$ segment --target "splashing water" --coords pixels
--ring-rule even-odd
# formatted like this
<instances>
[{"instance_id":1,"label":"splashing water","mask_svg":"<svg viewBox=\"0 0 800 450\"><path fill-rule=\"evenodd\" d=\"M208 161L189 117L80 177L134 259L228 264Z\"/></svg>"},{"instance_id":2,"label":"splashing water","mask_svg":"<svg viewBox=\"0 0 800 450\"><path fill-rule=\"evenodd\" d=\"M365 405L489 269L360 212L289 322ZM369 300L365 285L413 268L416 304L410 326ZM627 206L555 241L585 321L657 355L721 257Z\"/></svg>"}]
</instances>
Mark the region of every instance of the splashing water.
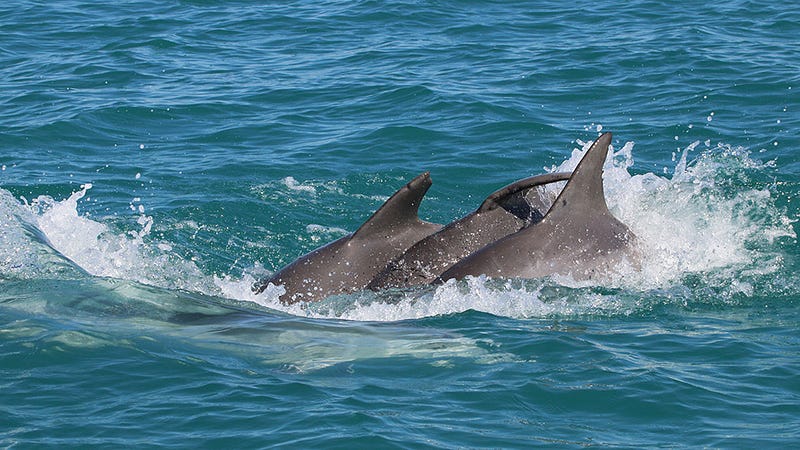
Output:
<instances>
[{"instance_id":1,"label":"splashing water","mask_svg":"<svg viewBox=\"0 0 800 450\"><path fill-rule=\"evenodd\" d=\"M154 220L141 212L136 222L142 227L139 231L116 234L106 225L78 213L78 203L93 186L85 183L82 188L63 201L56 201L48 196L40 196L25 204L28 213L25 217L42 233L51 247L90 275L128 280L155 286L203 291L207 284L205 275L194 264L164 250L171 248L168 243L154 242L148 239Z\"/></svg>"},{"instance_id":2,"label":"splashing water","mask_svg":"<svg viewBox=\"0 0 800 450\"><path fill-rule=\"evenodd\" d=\"M680 288L683 279L691 274L714 275L729 295L754 295L753 279L779 271L784 258L778 244L783 238L796 239L792 222L774 203L770 189L731 185L730 179L746 178L746 171L762 172L772 166L752 159L745 149L705 143L706 149L690 163L687 156L701 144L697 141L684 149L670 179L650 173L631 175L633 142L628 142L617 151L610 151L605 165L604 184L610 210L637 235L643 259L639 268L621 267L604 286L583 285L562 277L527 281L489 280L482 276L419 291L384 294L364 293L329 299L318 304L285 306L278 303L283 287L271 287L257 296L249 288L265 271L258 263L247 274L206 275L195 263L171 252L172 243L156 241L151 235L153 219L138 209L141 230L115 234L108 226L78 213L78 203L92 186L88 184L61 202L44 195L20 205L4 190L2 206L5 217L16 216L16 222L3 223L3 240L0 250L2 276L19 276L34 265L21 242L32 240L19 230L27 226L39 229L46 243L90 275L128 280L169 289L181 289L246 301L301 316L330 317L354 320L389 321L456 313L471 309L503 316L520 317L579 314L627 313L640 307L637 292ZM572 171L591 143L578 141L579 146L565 162L547 171ZM306 233L341 234L346 231L309 223ZM288 176L285 184L293 189L299 186Z\"/></svg>"}]
</instances>

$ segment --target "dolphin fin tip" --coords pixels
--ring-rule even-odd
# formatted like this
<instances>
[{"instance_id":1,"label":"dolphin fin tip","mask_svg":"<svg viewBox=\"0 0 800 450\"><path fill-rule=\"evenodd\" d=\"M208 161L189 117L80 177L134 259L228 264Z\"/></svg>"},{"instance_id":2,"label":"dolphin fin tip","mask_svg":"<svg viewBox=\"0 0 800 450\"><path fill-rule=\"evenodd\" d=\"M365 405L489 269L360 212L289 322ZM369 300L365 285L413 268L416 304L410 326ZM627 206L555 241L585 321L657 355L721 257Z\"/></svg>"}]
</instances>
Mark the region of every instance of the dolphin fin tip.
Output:
<instances>
[{"instance_id":1,"label":"dolphin fin tip","mask_svg":"<svg viewBox=\"0 0 800 450\"><path fill-rule=\"evenodd\" d=\"M413 224L422 224L418 216L418 209L423 198L432 184L429 170L425 171L414 178L392 195L355 233L354 237L370 233L380 229L391 229L398 226Z\"/></svg>"},{"instance_id":2,"label":"dolphin fin tip","mask_svg":"<svg viewBox=\"0 0 800 450\"><path fill-rule=\"evenodd\" d=\"M608 210L604 192L602 174L612 136L611 132L605 132L594 141L584 155L573 172L562 191L547 214L552 219L568 214L574 217L575 213L590 216L595 216L599 214L608 214Z\"/></svg>"}]
</instances>

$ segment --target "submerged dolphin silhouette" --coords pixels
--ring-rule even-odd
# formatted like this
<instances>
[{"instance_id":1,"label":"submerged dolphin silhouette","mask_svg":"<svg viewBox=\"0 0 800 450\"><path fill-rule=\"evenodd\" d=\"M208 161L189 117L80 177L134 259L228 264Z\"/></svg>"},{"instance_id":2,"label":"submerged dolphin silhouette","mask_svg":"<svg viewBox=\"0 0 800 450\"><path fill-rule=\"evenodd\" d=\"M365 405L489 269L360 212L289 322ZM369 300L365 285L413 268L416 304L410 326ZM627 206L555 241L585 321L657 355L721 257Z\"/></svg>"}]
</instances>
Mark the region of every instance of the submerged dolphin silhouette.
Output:
<instances>
[{"instance_id":1,"label":"submerged dolphin silhouette","mask_svg":"<svg viewBox=\"0 0 800 450\"><path fill-rule=\"evenodd\" d=\"M418 217L418 209L422 199L432 183L429 173L425 172L415 178L388 199L356 232L321 247L299 258L271 276L257 283L252 290L257 294L263 292L269 284L282 285L286 291L280 298L281 302L288 304L304 301L316 301L332 295L350 293L363 290L379 271L413 244L442 228L442 225L421 221Z\"/></svg>"},{"instance_id":2,"label":"submerged dolphin silhouette","mask_svg":"<svg viewBox=\"0 0 800 450\"><path fill-rule=\"evenodd\" d=\"M540 175L523 179L506 186L489 195L479 208L466 216L449 224L441 230L424 238L412 246L403 254L389 263L368 285L368 289L377 290L392 287L404 287L430 283L455 263L477 250L512 233L516 232L541 220L551 205L553 198L546 198L547 194L537 188L556 182L569 180L571 173L561 172Z\"/></svg>"},{"instance_id":3,"label":"submerged dolphin silhouette","mask_svg":"<svg viewBox=\"0 0 800 450\"><path fill-rule=\"evenodd\" d=\"M577 280L591 279L600 274L607 274L613 266L626 259L634 263L638 260L634 247L635 235L609 212L604 196L602 171L611 139L611 133L605 133L594 142L579 163L566 185L542 220L530 226L491 243L461 260L441 274L438 281L463 278L469 275L486 275L490 277L525 278L536 278L556 274L568 275Z\"/></svg>"}]
</instances>

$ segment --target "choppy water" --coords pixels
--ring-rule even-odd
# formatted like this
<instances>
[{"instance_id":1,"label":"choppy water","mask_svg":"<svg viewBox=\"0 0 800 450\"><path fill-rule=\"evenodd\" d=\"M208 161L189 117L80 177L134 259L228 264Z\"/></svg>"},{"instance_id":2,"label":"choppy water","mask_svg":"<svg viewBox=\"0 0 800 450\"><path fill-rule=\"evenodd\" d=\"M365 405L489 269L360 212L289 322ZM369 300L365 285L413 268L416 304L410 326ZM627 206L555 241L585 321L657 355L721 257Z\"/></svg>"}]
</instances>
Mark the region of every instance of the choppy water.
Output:
<instances>
[{"instance_id":1,"label":"choppy water","mask_svg":"<svg viewBox=\"0 0 800 450\"><path fill-rule=\"evenodd\" d=\"M110 5L64 0L52 2L5 2L0 11L0 447L217 447L467 448L482 447L790 447L800 441L800 290L796 234L800 185L800 61L797 57L800 7L737 1L687 5L662 2L300 2L272 5L244 2L126 2ZM605 182L610 209L639 236L645 257L640 271L622 273L598 287L560 278L522 282L475 279L396 295L356 294L305 306L282 307L275 292L252 295L253 280L356 228L392 193L414 175L430 169L434 183L420 210L425 219L445 223L471 211L493 190L519 178L575 165L584 146L602 131L614 132L614 156L607 161Z\"/></svg>"}]
</instances>

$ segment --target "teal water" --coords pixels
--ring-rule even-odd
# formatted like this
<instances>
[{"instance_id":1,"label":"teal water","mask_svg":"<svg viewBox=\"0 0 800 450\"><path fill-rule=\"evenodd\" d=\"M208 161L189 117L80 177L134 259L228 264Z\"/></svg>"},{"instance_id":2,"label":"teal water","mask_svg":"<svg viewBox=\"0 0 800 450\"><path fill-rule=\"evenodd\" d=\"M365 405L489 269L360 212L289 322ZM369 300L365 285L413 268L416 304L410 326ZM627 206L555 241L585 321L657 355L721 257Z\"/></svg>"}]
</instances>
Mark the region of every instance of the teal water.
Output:
<instances>
[{"instance_id":1,"label":"teal water","mask_svg":"<svg viewBox=\"0 0 800 450\"><path fill-rule=\"evenodd\" d=\"M269 5L252 2L120 2L113 4L63 0L51 2L10 1L0 9L0 447L419 448L642 447L785 448L800 442L800 290L796 234L800 185L800 61L797 57L800 7L744 1L697 4L658 2L297 2ZM357 228L394 191L420 172L430 170L434 183L420 209L424 219L445 223L470 212L491 192L516 179L574 165L582 148L602 131L614 132L614 156L607 161L605 183L610 209L639 236L645 257L640 267L593 286L562 278L532 281L475 279L407 292L342 296L311 305L282 306L275 292L252 295L251 283L302 254Z\"/></svg>"}]
</instances>

